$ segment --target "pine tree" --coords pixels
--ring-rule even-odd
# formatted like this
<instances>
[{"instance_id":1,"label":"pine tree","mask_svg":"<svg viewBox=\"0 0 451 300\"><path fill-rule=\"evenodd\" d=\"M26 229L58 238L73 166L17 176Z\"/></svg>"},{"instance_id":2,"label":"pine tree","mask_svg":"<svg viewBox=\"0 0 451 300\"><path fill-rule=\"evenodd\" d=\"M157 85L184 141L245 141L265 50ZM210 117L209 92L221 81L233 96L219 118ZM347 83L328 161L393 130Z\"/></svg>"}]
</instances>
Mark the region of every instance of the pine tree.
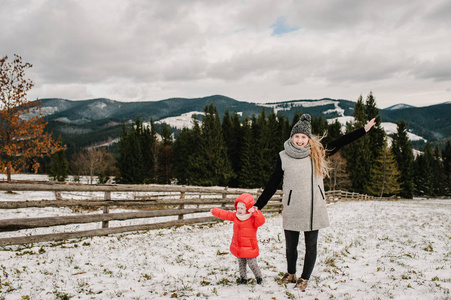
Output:
<instances>
[{"instance_id":1,"label":"pine tree","mask_svg":"<svg viewBox=\"0 0 451 300\"><path fill-rule=\"evenodd\" d=\"M253 155L253 147L252 145L253 141L252 134L252 130L250 124L250 120L247 118L243 118L242 123L242 139L240 155L240 170L238 174L238 187L247 188L256 187L258 186L254 179L254 174L255 172L252 159Z\"/></svg>"},{"instance_id":2,"label":"pine tree","mask_svg":"<svg viewBox=\"0 0 451 300\"><path fill-rule=\"evenodd\" d=\"M226 145L228 158L231 164L234 173L237 174L240 170L240 165L239 156L241 141L242 140L241 133L241 129L239 116L236 110L231 117L228 107L224 114L222 124L222 129L224 140ZM229 181L229 186L234 187L238 187L237 177L235 176Z\"/></svg>"},{"instance_id":3,"label":"pine tree","mask_svg":"<svg viewBox=\"0 0 451 300\"><path fill-rule=\"evenodd\" d=\"M174 158L173 163L174 161L174 176L176 177L179 184L187 184L188 180L188 171L187 173L188 165L188 158L189 154L188 150L191 145L190 139L192 131L185 127L177 136L175 140L173 148Z\"/></svg>"},{"instance_id":4,"label":"pine tree","mask_svg":"<svg viewBox=\"0 0 451 300\"><path fill-rule=\"evenodd\" d=\"M275 123L275 113L270 114L268 118L266 116L266 110L267 109L263 108L260 115L257 119L256 127L255 134L255 140L254 144L257 148L254 148L254 154L257 159L258 156L258 162L259 170L253 174L256 175L255 180L258 187L264 187L268 180L273 170L275 163L274 157L275 157L274 153L276 148L279 144L275 145L274 133L278 132L277 131L277 126Z\"/></svg>"},{"instance_id":5,"label":"pine tree","mask_svg":"<svg viewBox=\"0 0 451 300\"><path fill-rule=\"evenodd\" d=\"M325 144L327 144L337 139L343 135L342 130L342 126L340 122L339 122L337 118L334 123L328 124L327 129L327 134L322 141Z\"/></svg>"},{"instance_id":6,"label":"pine tree","mask_svg":"<svg viewBox=\"0 0 451 300\"><path fill-rule=\"evenodd\" d=\"M433 177L434 179L433 170L433 157L431 145L428 143L426 143L424 153L417 156L414 165L414 185L415 195L422 196L434 196L433 185Z\"/></svg>"},{"instance_id":7,"label":"pine tree","mask_svg":"<svg viewBox=\"0 0 451 300\"><path fill-rule=\"evenodd\" d=\"M211 104L205 107L205 115L202 125L200 146L200 150L198 154L194 159L199 175L197 178L192 178L194 184L210 186L215 185L226 186L230 180L234 175L230 162L227 155L227 151L223 136L218 112L211 102Z\"/></svg>"},{"instance_id":8,"label":"pine tree","mask_svg":"<svg viewBox=\"0 0 451 300\"><path fill-rule=\"evenodd\" d=\"M314 134L321 137L327 132L327 127L328 127L327 123L327 119L323 119L323 117L314 115L312 118L312 123L311 121L312 127L312 134Z\"/></svg>"},{"instance_id":9,"label":"pine tree","mask_svg":"<svg viewBox=\"0 0 451 300\"><path fill-rule=\"evenodd\" d=\"M202 137L201 126L194 115L194 126L190 136L190 145L186 148L185 152L188 162L187 171L188 184L196 184L197 180L203 176L202 171L199 165L199 161L201 157L201 150L202 152L201 145Z\"/></svg>"},{"instance_id":10,"label":"pine tree","mask_svg":"<svg viewBox=\"0 0 451 300\"><path fill-rule=\"evenodd\" d=\"M365 118L364 124L368 121L374 118L376 122L375 126L369 131L365 137L366 140L368 140L368 144L370 155L370 157L367 163L369 164L370 170L374 167L377 158L384 147L386 135L384 129L380 126L381 122L381 118L379 115L379 111L376 105L376 101L371 91L367 97L365 105Z\"/></svg>"},{"instance_id":11,"label":"pine tree","mask_svg":"<svg viewBox=\"0 0 451 300\"><path fill-rule=\"evenodd\" d=\"M150 122L150 129L149 127L146 135L148 139L145 144L146 149L148 150L147 155L144 159L146 164L145 167L146 168L148 181L151 182L157 177L158 170L159 154L159 143L157 139L157 134L153 117L151 117Z\"/></svg>"},{"instance_id":12,"label":"pine tree","mask_svg":"<svg viewBox=\"0 0 451 300\"><path fill-rule=\"evenodd\" d=\"M156 173L157 182L163 184L169 184L171 181L173 172L172 168L173 150L172 144L173 142L171 129L169 125L163 122L162 127L162 140L160 144L159 142L158 149L158 154L157 175Z\"/></svg>"},{"instance_id":13,"label":"pine tree","mask_svg":"<svg viewBox=\"0 0 451 300\"><path fill-rule=\"evenodd\" d=\"M65 151L66 150L62 149L53 154L51 158L51 162L49 168L49 176L54 180L56 180L63 183L68 176L68 162L65 155ZM58 143L62 144L61 136L60 138L59 136Z\"/></svg>"},{"instance_id":14,"label":"pine tree","mask_svg":"<svg viewBox=\"0 0 451 300\"><path fill-rule=\"evenodd\" d=\"M173 161L174 165L174 175L177 179L179 184L193 184L193 178L200 176L197 172L196 157L199 157L199 148L201 136L199 122L196 115L193 115L193 121L194 125L192 130L184 127L175 140L173 147L173 151L174 157Z\"/></svg>"},{"instance_id":15,"label":"pine tree","mask_svg":"<svg viewBox=\"0 0 451 300\"><path fill-rule=\"evenodd\" d=\"M445 189L443 185L445 178L443 162L440 150L439 149L438 145L436 145L434 150L433 153L432 168L433 172L433 194L436 195L444 195L444 189Z\"/></svg>"},{"instance_id":16,"label":"pine tree","mask_svg":"<svg viewBox=\"0 0 451 300\"><path fill-rule=\"evenodd\" d=\"M284 117L285 116L281 113L280 112L277 116L277 120L280 134L280 139L281 143L279 147L279 151L283 149L283 144L289 137L291 131L289 119Z\"/></svg>"},{"instance_id":17,"label":"pine tree","mask_svg":"<svg viewBox=\"0 0 451 300\"><path fill-rule=\"evenodd\" d=\"M127 184L128 178L127 158L130 154L129 153L129 148L127 143L128 131L127 131L125 123L122 123L121 132L120 136L119 137L118 148L118 152L116 160L116 165L119 171L119 175L117 179L115 180L119 183L123 182Z\"/></svg>"},{"instance_id":18,"label":"pine tree","mask_svg":"<svg viewBox=\"0 0 451 300\"><path fill-rule=\"evenodd\" d=\"M123 124L119 142L119 155L117 161L117 166L120 174L117 181L120 183L135 184L139 184L151 182L155 179L149 176L153 176L152 170L154 170L153 162L151 130L148 128L144 128L141 120L139 116L137 116L135 122L131 127L129 131L126 130L125 124Z\"/></svg>"},{"instance_id":19,"label":"pine tree","mask_svg":"<svg viewBox=\"0 0 451 300\"><path fill-rule=\"evenodd\" d=\"M352 184L352 189L357 192L364 193L369 193L370 180L368 175L370 174L376 163L376 159L384 146L385 132L380 126L381 121L376 104L375 99L371 92L367 97L365 105L363 103L362 96L358 98L354 111L354 116L355 122L347 126L347 133L362 127L370 120L375 117L376 121L376 125L362 138L348 145L344 150L345 157L347 161L347 168Z\"/></svg>"},{"instance_id":20,"label":"pine tree","mask_svg":"<svg viewBox=\"0 0 451 300\"><path fill-rule=\"evenodd\" d=\"M411 143L408 138L407 134L406 121L396 121L397 127L397 132L393 135L392 146L392 152L398 165L400 172L400 177L401 189L399 193L401 197L407 198L409 199L413 198L414 191L413 174L413 170L414 158Z\"/></svg>"},{"instance_id":21,"label":"pine tree","mask_svg":"<svg viewBox=\"0 0 451 300\"><path fill-rule=\"evenodd\" d=\"M449 197L450 195L451 197L451 142L448 140L446 144L445 148L442 154L443 159L444 173L444 195Z\"/></svg>"},{"instance_id":22,"label":"pine tree","mask_svg":"<svg viewBox=\"0 0 451 300\"><path fill-rule=\"evenodd\" d=\"M156 131L155 133L153 118L150 119L150 126L145 126L139 117L139 116L136 117L134 128L136 130L131 132L136 134L139 144L140 156L142 161L140 167L142 175L141 176L143 183L150 183L155 181L156 173L156 165L158 161L158 152L156 137Z\"/></svg>"},{"instance_id":23,"label":"pine tree","mask_svg":"<svg viewBox=\"0 0 451 300\"><path fill-rule=\"evenodd\" d=\"M392 195L397 193L400 189L400 182L399 184L400 172L397 166L396 161L394 156L388 147L385 144L380 153L376 159L375 164L371 171L371 177L370 175L371 182L368 188L369 192L374 195L378 195L381 197L384 195Z\"/></svg>"},{"instance_id":24,"label":"pine tree","mask_svg":"<svg viewBox=\"0 0 451 300\"><path fill-rule=\"evenodd\" d=\"M354 118L355 128L357 128L361 127L365 125L366 118L365 113L365 104L364 106L362 95L360 95L356 102L353 115Z\"/></svg>"},{"instance_id":25,"label":"pine tree","mask_svg":"<svg viewBox=\"0 0 451 300\"><path fill-rule=\"evenodd\" d=\"M370 156L370 152L368 148L368 141L367 137L363 137L347 146L342 151L346 161L346 169L352 184L352 190L356 192L363 193L367 193L367 187L369 184L369 177L371 169L369 164ZM357 101L354 110L354 123L347 123L346 132L349 133L365 125L365 107L363 103L362 96L360 96Z\"/></svg>"}]
</instances>

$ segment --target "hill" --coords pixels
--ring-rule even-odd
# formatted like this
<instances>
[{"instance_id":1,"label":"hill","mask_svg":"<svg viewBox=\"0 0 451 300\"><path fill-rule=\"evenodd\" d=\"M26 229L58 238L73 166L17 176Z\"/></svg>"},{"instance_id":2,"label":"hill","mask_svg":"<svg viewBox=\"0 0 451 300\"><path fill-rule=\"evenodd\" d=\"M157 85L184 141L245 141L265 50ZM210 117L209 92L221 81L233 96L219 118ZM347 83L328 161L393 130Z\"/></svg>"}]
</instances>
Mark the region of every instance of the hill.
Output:
<instances>
[{"instance_id":1,"label":"hill","mask_svg":"<svg viewBox=\"0 0 451 300\"><path fill-rule=\"evenodd\" d=\"M114 140L118 137L123 123L132 123L139 114L141 119L147 122L152 118L159 123L165 122L175 129L188 126L192 114L202 112L207 104L214 103L221 117L227 109L231 112L237 111L240 115L249 117L260 114L263 108L268 113L272 110L291 119L298 110L313 115L320 115L332 122L335 118L344 123L352 119L355 102L342 99L305 99L261 104L236 100L219 94L206 97L198 98L174 98L157 101L137 102L121 102L103 98L72 101L72 100L52 98L42 99L42 111L48 123L47 130L52 132L55 137L61 136L64 142L71 147L84 147ZM442 143L451 138L451 102L424 107L414 107L402 104L379 110L384 124L393 123L399 120L405 120L409 131L412 135L419 136L418 140ZM425 142L416 142L414 146L420 147Z\"/></svg>"}]
</instances>

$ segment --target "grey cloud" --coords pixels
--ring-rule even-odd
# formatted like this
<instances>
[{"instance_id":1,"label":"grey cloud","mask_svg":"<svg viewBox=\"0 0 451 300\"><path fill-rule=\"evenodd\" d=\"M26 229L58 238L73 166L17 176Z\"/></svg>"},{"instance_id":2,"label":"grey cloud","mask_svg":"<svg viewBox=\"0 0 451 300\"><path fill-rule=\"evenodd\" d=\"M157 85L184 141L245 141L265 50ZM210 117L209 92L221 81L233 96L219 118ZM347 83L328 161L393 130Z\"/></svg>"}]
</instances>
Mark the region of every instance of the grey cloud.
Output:
<instances>
[{"instance_id":1,"label":"grey cloud","mask_svg":"<svg viewBox=\"0 0 451 300\"><path fill-rule=\"evenodd\" d=\"M435 81L451 81L451 54L443 54L438 56L433 59L424 61L418 63L414 71L414 77L422 79L429 79Z\"/></svg>"},{"instance_id":2,"label":"grey cloud","mask_svg":"<svg viewBox=\"0 0 451 300\"><path fill-rule=\"evenodd\" d=\"M253 89L266 86L264 96L268 98L298 98L303 96L295 93L301 89L304 94L334 97L335 90L327 90L330 86L345 85L360 92L392 79L396 79L396 86L423 86L449 81L450 59L445 53L451 46L449 35L451 6L447 0L355 1L258 0L238 1L131 0L127 1L115 0L46 0L20 1L4 0L0 11L3 27L0 36L0 55L17 53L34 65L30 74L36 85L34 89L41 95L63 96L67 94L76 99L76 94L118 98L149 99L155 95L200 96L195 93L220 93L234 95L251 95ZM302 29L279 36L271 36L274 22L282 17L288 26ZM431 85L430 89L444 89L441 85Z\"/></svg>"}]
</instances>

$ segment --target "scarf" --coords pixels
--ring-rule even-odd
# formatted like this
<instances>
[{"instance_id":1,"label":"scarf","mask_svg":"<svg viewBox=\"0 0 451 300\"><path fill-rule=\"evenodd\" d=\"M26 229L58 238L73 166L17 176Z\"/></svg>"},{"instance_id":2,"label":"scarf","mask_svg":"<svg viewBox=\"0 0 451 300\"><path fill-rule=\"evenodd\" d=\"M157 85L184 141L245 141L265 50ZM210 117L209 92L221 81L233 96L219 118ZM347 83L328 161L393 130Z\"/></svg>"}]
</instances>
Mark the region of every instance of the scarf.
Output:
<instances>
[{"instance_id":1,"label":"scarf","mask_svg":"<svg viewBox=\"0 0 451 300\"><path fill-rule=\"evenodd\" d=\"M289 138L284 144L284 148L287 154L288 155L293 158L300 159L308 157L311 153L311 149L310 145L306 145L305 147L298 147L294 145L291 138Z\"/></svg>"},{"instance_id":2,"label":"scarf","mask_svg":"<svg viewBox=\"0 0 451 300\"><path fill-rule=\"evenodd\" d=\"M247 214L242 215L236 214L236 216L240 221L245 221L251 217L252 215L252 213L249 213Z\"/></svg>"}]
</instances>

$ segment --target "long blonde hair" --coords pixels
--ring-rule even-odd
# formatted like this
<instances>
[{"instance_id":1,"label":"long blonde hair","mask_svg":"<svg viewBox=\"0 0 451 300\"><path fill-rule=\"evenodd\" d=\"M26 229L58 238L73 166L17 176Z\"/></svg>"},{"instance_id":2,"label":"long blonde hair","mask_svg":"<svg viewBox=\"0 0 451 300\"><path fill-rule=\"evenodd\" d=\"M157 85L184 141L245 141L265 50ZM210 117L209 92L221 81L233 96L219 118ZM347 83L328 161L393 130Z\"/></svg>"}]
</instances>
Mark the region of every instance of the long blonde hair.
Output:
<instances>
[{"instance_id":1,"label":"long blonde hair","mask_svg":"<svg viewBox=\"0 0 451 300\"><path fill-rule=\"evenodd\" d=\"M315 175L318 176L324 177L329 176L329 172L330 168L329 163L326 159L325 157L326 155L326 151L324 147L321 142L321 141L326 135L325 133L324 135L320 137L312 134L312 138L309 139L309 144L311 148L311 158L314 164L315 168Z\"/></svg>"}]
</instances>

